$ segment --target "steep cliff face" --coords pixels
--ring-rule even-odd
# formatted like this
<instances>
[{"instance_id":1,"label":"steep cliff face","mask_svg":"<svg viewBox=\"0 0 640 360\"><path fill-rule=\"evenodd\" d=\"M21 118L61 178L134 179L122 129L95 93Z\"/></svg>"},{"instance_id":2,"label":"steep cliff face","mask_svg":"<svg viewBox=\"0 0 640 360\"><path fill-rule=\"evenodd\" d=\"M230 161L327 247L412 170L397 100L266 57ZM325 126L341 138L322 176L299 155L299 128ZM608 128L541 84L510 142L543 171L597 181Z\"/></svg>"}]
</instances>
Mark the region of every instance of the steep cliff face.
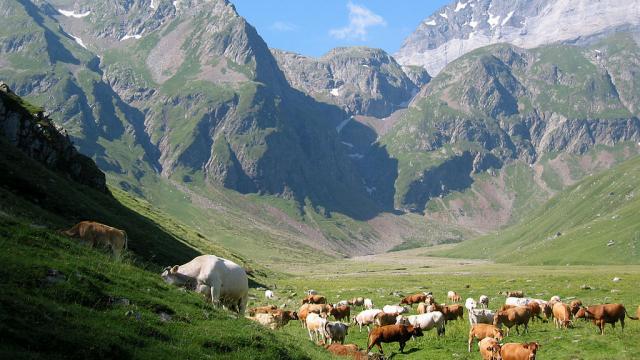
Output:
<instances>
[{"instance_id":1,"label":"steep cliff face","mask_svg":"<svg viewBox=\"0 0 640 360\"><path fill-rule=\"evenodd\" d=\"M43 164L48 168L57 171L78 182L103 192L108 193L104 174L91 159L78 153L68 136L62 134L48 117L44 116L41 109L34 108L12 92L4 83L0 82L0 135L4 137L11 146L15 146L28 156Z\"/></svg>"},{"instance_id":2,"label":"steep cliff face","mask_svg":"<svg viewBox=\"0 0 640 360\"><path fill-rule=\"evenodd\" d=\"M500 169L516 160L532 166L545 155L559 153L581 155L598 145L610 146L640 139L640 123L636 109L624 98L635 98L638 89L632 91L639 75L609 67L614 63L634 70L638 65L639 47L630 36L616 35L587 48L563 45L555 45L526 50L506 45L498 45L477 50L450 64L417 96L409 110L390 132L380 141L387 146L391 155L399 160L399 173L396 183L395 203L397 207L415 211L423 211L430 200L456 191L463 191L471 186L473 174ZM624 60L615 44L624 43Z\"/></svg>"},{"instance_id":3,"label":"steep cliff face","mask_svg":"<svg viewBox=\"0 0 640 360\"><path fill-rule=\"evenodd\" d=\"M363 47L335 48L320 58L316 59L289 52L273 49L272 52L291 85L297 89L321 101L340 106L350 115L365 115L383 118L400 108L405 107L421 86L429 81L430 77L424 69L411 67L404 70L394 59L382 50Z\"/></svg>"},{"instance_id":4,"label":"steep cliff face","mask_svg":"<svg viewBox=\"0 0 640 360\"><path fill-rule=\"evenodd\" d=\"M635 2L620 0L594 1L585 0L460 0L443 7L420 23L418 27L404 42L401 48L394 56L403 65L422 65L433 75L438 74L448 63L473 50L487 45L499 43L509 43L520 47L531 48L558 42L571 43L586 42L624 30L640 29L640 6Z\"/></svg>"}]
</instances>

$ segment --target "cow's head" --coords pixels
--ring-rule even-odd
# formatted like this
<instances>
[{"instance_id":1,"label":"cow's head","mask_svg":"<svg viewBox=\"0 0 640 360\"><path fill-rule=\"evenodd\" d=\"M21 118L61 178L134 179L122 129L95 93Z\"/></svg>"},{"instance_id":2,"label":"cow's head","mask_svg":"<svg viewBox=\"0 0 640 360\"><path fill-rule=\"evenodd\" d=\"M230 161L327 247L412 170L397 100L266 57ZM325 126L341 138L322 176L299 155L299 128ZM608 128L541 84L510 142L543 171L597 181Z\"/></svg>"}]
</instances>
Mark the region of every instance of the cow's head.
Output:
<instances>
[{"instance_id":1,"label":"cow's head","mask_svg":"<svg viewBox=\"0 0 640 360\"><path fill-rule=\"evenodd\" d=\"M177 276L179 267L178 265L172 266L174 267L169 266L164 269L161 275L164 281L170 284L181 285L187 281L179 281L181 280L179 276Z\"/></svg>"},{"instance_id":2,"label":"cow's head","mask_svg":"<svg viewBox=\"0 0 640 360\"><path fill-rule=\"evenodd\" d=\"M408 324L407 329L412 336L415 337L422 337L423 335L422 329L420 327L416 326L409 325Z\"/></svg>"},{"instance_id":3,"label":"cow's head","mask_svg":"<svg viewBox=\"0 0 640 360\"><path fill-rule=\"evenodd\" d=\"M494 338L499 341L502 341L504 337L504 334L502 329L498 328L494 328L493 331L493 338Z\"/></svg>"},{"instance_id":4,"label":"cow's head","mask_svg":"<svg viewBox=\"0 0 640 360\"><path fill-rule=\"evenodd\" d=\"M491 359L494 360L502 360L501 352L501 348L500 344L496 343L493 343L485 349L491 353Z\"/></svg>"},{"instance_id":5,"label":"cow's head","mask_svg":"<svg viewBox=\"0 0 640 360\"><path fill-rule=\"evenodd\" d=\"M499 327L502 323L502 318L506 316L506 312L504 311L499 311L495 313L493 320L493 325Z\"/></svg>"},{"instance_id":6,"label":"cow's head","mask_svg":"<svg viewBox=\"0 0 640 360\"><path fill-rule=\"evenodd\" d=\"M529 349L529 360L535 360L537 351L541 346L540 344L536 342L532 342L530 343L526 343L522 345L527 349Z\"/></svg>"}]
</instances>

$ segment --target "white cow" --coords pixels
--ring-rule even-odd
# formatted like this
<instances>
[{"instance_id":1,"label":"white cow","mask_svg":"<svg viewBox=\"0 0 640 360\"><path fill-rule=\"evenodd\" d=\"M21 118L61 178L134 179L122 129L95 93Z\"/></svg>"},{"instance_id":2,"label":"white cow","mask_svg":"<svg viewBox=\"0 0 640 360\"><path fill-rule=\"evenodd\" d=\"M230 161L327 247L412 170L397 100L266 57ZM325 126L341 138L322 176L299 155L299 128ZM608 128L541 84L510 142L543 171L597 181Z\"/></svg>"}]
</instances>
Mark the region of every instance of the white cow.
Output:
<instances>
[{"instance_id":1,"label":"white cow","mask_svg":"<svg viewBox=\"0 0 640 360\"><path fill-rule=\"evenodd\" d=\"M244 314L246 308L248 297L248 278L244 269L237 264L229 260L212 255L201 255L187 263L182 265L165 268L161 276L167 283L179 286L186 286L196 290L198 292L205 294L206 298L216 305L223 305L230 309L237 311L240 315Z\"/></svg>"},{"instance_id":2,"label":"white cow","mask_svg":"<svg viewBox=\"0 0 640 360\"><path fill-rule=\"evenodd\" d=\"M368 310L374 309L373 308L373 303L371 299L367 298L365 298L364 301L364 308Z\"/></svg>"},{"instance_id":3,"label":"white cow","mask_svg":"<svg viewBox=\"0 0 640 360\"><path fill-rule=\"evenodd\" d=\"M481 295L479 298L479 302L485 310L486 309L487 309L489 305L489 297L486 295Z\"/></svg>"},{"instance_id":4,"label":"white cow","mask_svg":"<svg viewBox=\"0 0 640 360\"><path fill-rule=\"evenodd\" d=\"M493 324L493 319L495 314L493 311L486 309L473 309L469 311L469 320L471 325L480 323L487 324Z\"/></svg>"},{"instance_id":5,"label":"white cow","mask_svg":"<svg viewBox=\"0 0 640 360\"><path fill-rule=\"evenodd\" d=\"M428 313L408 316L406 317L399 317L396 324L405 324L409 323L415 327L420 327L423 331L427 331L435 328L437 329L437 333L440 337L445 334L445 318L443 314L438 311Z\"/></svg>"},{"instance_id":6,"label":"white cow","mask_svg":"<svg viewBox=\"0 0 640 360\"><path fill-rule=\"evenodd\" d=\"M505 301L506 306L507 305L520 306L525 306L531 302L533 300L530 298L525 298L511 297L507 297Z\"/></svg>"},{"instance_id":7,"label":"white cow","mask_svg":"<svg viewBox=\"0 0 640 360\"><path fill-rule=\"evenodd\" d=\"M274 295L273 291L269 290L265 290L265 298L269 299L273 299L274 297Z\"/></svg>"},{"instance_id":8,"label":"white cow","mask_svg":"<svg viewBox=\"0 0 640 360\"><path fill-rule=\"evenodd\" d=\"M465 308L470 312L477 307L477 305L476 301L472 298L467 298L465 302Z\"/></svg>"},{"instance_id":9,"label":"white cow","mask_svg":"<svg viewBox=\"0 0 640 360\"><path fill-rule=\"evenodd\" d=\"M391 314L401 314L406 313L410 310L406 307L397 305L385 305L382 309L384 313Z\"/></svg>"},{"instance_id":10,"label":"white cow","mask_svg":"<svg viewBox=\"0 0 640 360\"><path fill-rule=\"evenodd\" d=\"M370 332L369 325L373 324L375 320L375 316L379 313L384 312L379 309L368 309L362 311L357 315L353 318L353 322L359 325L360 333L362 330L362 326L367 326L367 331Z\"/></svg>"},{"instance_id":11,"label":"white cow","mask_svg":"<svg viewBox=\"0 0 640 360\"><path fill-rule=\"evenodd\" d=\"M341 322L327 322L325 325L325 336L328 340L329 345L333 342L339 342L342 344L344 344L345 339L348 334L348 329L349 325Z\"/></svg>"},{"instance_id":12,"label":"white cow","mask_svg":"<svg viewBox=\"0 0 640 360\"><path fill-rule=\"evenodd\" d=\"M323 342L325 339L325 327L327 323L326 319L315 313L310 313L306 319L306 324L307 328L311 341L314 341L314 336L318 343L322 337Z\"/></svg>"},{"instance_id":13,"label":"white cow","mask_svg":"<svg viewBox=\"0 0 640 360\"><path fill-rule=\"evenodd\" d=\"M316 295L318 294L316 290L311 289L306 291L306 295Z\"/></svg>"}]
</instances>

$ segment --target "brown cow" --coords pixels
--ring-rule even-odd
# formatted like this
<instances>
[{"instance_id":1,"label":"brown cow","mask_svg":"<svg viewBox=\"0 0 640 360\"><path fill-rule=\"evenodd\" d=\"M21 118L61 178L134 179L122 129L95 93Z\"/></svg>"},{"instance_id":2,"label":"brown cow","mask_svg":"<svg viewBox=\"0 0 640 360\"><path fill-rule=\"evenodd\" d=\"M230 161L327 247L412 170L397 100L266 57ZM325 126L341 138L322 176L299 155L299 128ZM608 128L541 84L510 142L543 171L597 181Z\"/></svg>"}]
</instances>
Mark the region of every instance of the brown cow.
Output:
<instances>
[{"instance_id":1,"label":"brown cow","mask_svg":"<svg viewBox=\"0 0 640 360\"><path fill-rule=\"evenodd\" d=\"M380 312L375 315L374 320L374 324L379 327L381 326L390 325L396 324L397 320L397 317L400 315L397 313L388 313Z\"/></svg>"},{"instance_id":2,"label":"brown cow","mask_svg":"<svg viewBox=\"0 0 640 360\"><path fill-rule=\"evenodd\" d=\"M636 317L640 318L640 306L638 306Z\"/></svg>"},{"instance_id":3,"label":"brown cow","mask_svg":"<svg viewBox=\"0 0 640 360\"><path fill-rule=\"evenodd\" d=\"M457 318L463 319L464 309L462 305L455 304L453 305L443 306L441 311L445 317L445 324L449 321L453 321L459 319Z\"/></svg>"},{"instance_id":4,"label":"brown cow","mask_svg":"<svg viewBox=\"0 0 640 360\"><path fill-rule=\"evenodd\" d=\"M501 355L503 360L535 360L537 351L541 346L536 342L531 342L529 343L506 343L501 346Z\"/></svg>"},{"instance_id":5,"label":"brown cow","mask_svg":"<svg viewBox=\"0 0 640 360\"><path fill-rule=\"evenodd\" d=\"M531 319L532 321L536 319L536 318L545 322L547 321L541 317L542 309L539 303L534 301L532 301L526 305L529 309L531 313Z\"/></svg>"},{"instance_id":6,"label":"brown cow","mask_svg":"<svg viewBox=\"0 0 640 360\"><path fill-rule=\"evenodd\" d=\"M625 307L621 304L614 303L614 304L593 305L586 308L581 308L576 314L575 318L583 318L590 319L595 325L599 327L601 334L604 335L604 328L606 323L610 323L614 329L615 327L615 323L620 321L622 330L624 330L624 323L625 315L633 320L638 320L640 317L634 317L629 315Z\"/></svg>"},{"instance_id":7,"label":"brown cow","mask_svg":"<svg viewBox=\"0 0 640 360\"><path fill-rule=\"evenodd\" d=\"M348 304L354 306L360 306L360 307L364 306L364 298L362 297L357 297L350 300L348 300Z\"/></svg>"},{"instance_id":8,"label":"brown cow","mask_svg":"<svg viewBox=\"0 0 640 360\"><path fill-rule=\"evenodd\" d=\"M419 337L423 336L422 330L419 327L415 327L411 325L386 325L373 329L369 335L368 342L367 352L370 352L374 345L378 347L379 351L383 354L381 343L399 342L400 346L400 351L402 354L406 343L412 337Z\"/></svg>"},{"instance_id":9,"label":"brown cow","mask_svg":"<svg viewBox=\"0 0 640 360\"><path fill-rule=\"evenodd\" d=\"M110 248L114 255L120 255L123 250L127 249L128 241L127 235L125 231L96 222L90 221L83 221L78 223L69 229L60 231L61 234L74 238L79 238L93 247L106 247Z\"/></svg>"},{"instance_id":10,"label":"brown cow","mask_svg":"<svg viewBox=\"0 0 640 360\"><path fill-rule=\"evenodd\" d=\"M326 304L326 299L324 296L320 295L308 295L302 300L302 304Z\"/></svg>"},{"instance_id":11,"label":"brown cow","mask_svg":"<svg viewBox=\"0 0 640 360\"><path fill-rule=\"evenodd\" d=\"M426 301L427 295L426 295L422 293L418 293L416 294L407 296L401 300L400 304L406 304L411 306L416 303L422 303Z\"/></svg>"},{"instance_id":12,"label":"brown cow","mask_svg":"<svg viewBox=\"0 0 640 360\"><path fill-rule=\"evenodd\" d=\"M576 299L576 300L571 301L569 305L570 307L570 311L572 316L575 317L576 314L582 306L583 304L581 300Z\"/></svg>"},{"instance_id":13,"label":"brown cow","mask_svg":"<svg viewBox=\"0 0 640 360\"><path fill-rule=\"evenodd\" d=\"M333 307L327 312L337 320L340 321L345 318L348 323L350 320L350 306L346 305L339 305L341 306Z\"/></svg>"},{"instance_id":14,"label":"brown cow","mask_svg":"<svg viewBox=\"0 0 640 360\"><path fill-rule=\"evenodd\" d=\"M297 314L301 323L303 328L306 327L306 319L309 313L315 313L320 315L326 319L327 315L332 309L331 305L323 304L303 304L300 308Z\"/></svg>"},{"instance_id":15,"label":"brown cow","mask_svg":"<svg viewBox=\"0 0 640 360\"><path fill-rule=\"evenodd\" d=\"M423 303L419 303L417 307L417 312L418 314L422 314L427 312L427 307L428 305L426 303L422 302Z\"/></svg>"},{"instance_id":16,"label":"brown cow","mask_svg":"<svg viewBox=\"0 0 640 360\"><path fill-rule=\"evenodd\" d=\"M498 341L499 340L489 337L484 339L479 342L479 350L483 360L503 360L500 354L501 350L501 347Z\"/></svg>"},{"instance_id":17,"label":"brown cow","mask_svg":"<svg viewBox=\"0 0 640 360\"><path fill-rule=\"evenodd\" d=\"M523 298L524 296L524 295L523 291L518 290L516 291L505 291L498 293L501 295L503 295L507 297L512 297Z\"/></svg>"},{"instance_id":18,"label":"brown cow","mask_svg":"<svg viewBox=\"0 0 640 360\"><path fill-rule=\"evenodd\" d=\"M563 328L565 329L571 326L571 311L569 305L561 302L556 302L553 306L553 313L554 323L557 328Z\"/></svg>"},{"instance_id":19,"label":"brown cow","mask_svg":"<svg viewBox=\"0 0 640 360\"><path fill-rule=\"evenodd\" d=\"M332 344L324 346L328 351L337 356L347 356L351 357L356 360L367 360L368 358L367 353L359 349L357 345L353 344L344 344L344 345L336 343L332 343Z\"/></svg>"},{"instance_id":20,"label":"brown cow","mask_svg":"<svg viewBox=\"0 0 640 360\"><path fill-rule=\"evenodd\" d=\"M253 316L258 313L270 313L278 308L274 305L269 305L267 306L263 306L251 308L248 311L249 316Z\"/></svg>"},{"instance_id":21,"label":"brown cow","mask_svg":"<svg viewBox=\"0 0 640 360\"><path fill-rule=\"evenodd\" d=\"M526 307L516 307L503 311L499 311L495 314L494 318L493 325L497 326L501 326L503 323L507 328L507 337L509 334L510 328L514 326L516 327L516 331L519 335L519 325L524 325L524 329L527 334L528 332L528 323L530 319L530 310Z\"/></svg>"},{"instance_id":22,"label":"brown cow","mask_svg":"<svg viewBox=\"0 0 640 360\"><path fill-rule=\"evenodd\" d=\"M471 328L469 333L468 346L468 351L471 352L472 343L475 338L479 341L486 338L494 338L501 342L504 336L502 330L494 325L484 324L474 324Z\"/></svg>"}]
</instances>

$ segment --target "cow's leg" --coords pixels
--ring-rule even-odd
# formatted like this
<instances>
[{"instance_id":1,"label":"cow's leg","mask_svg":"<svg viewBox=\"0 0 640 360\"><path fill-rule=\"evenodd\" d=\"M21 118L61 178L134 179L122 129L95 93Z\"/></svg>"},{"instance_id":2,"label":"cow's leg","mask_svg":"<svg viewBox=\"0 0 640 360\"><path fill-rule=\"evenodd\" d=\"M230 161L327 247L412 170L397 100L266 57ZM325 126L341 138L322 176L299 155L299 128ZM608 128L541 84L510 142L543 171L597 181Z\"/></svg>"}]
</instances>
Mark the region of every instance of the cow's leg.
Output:
<instances>
[{"instance_id":1,"label":"cow's leg","mask_svg":"<svg viewBox=\"0 0 640 360\"><path fill-rule=\"evenodd\" d=\"M310 339L313 343L314 339L312 333L312 331L308 328L307 327L309 338L310 336Z\"/></svg>"},{"instance_id":2,"label":"cow's leg","mask_svg":"<svg viewBox=\"0 0 640 360\"><path fill-rule=\"evenodd\" d=\"M471 348L473 340L473 338L474 338L472 334L469 335L468 344L468 352L471 352ZM438 335L440 335L440 330L438 327Z\"/></svg>"},{"instance_id":3,"label":"cow's leg","mask_svg":"<svg viewBox=\"0 0 640 360\"><path fill-rule=\"evenodd\" d=\"M400 341L400 353L403 353L404 348L406 343L402 341Z\"/></svg>"},{"instance_id":4,"label":"cow's leg","mask_svg":"<svg viewBox=\"0 0 640 360\"><path fill-rule=\"evenodd\" d=\"M621 331L624 332L624 326L625 326L624 322L624 318L623 316L620 320L621 326Z\"/></svg>"},{"instance_id":5,"label":"cow's leg","mask_svg":"<svg viewBox=\"0 0 640 360\"><path fill-rule=\"evenodd\" d=\"M220 298L221 282L218 280L214 279L212 282L210 293L211 293L211 299L212 303L216 306L220 306Z\"/></svg>"},{"instance_id":6,"label":"cow's leg","mask_svg":"<svg viewBox=\"0 0 640 360\"><path fill-rule=\"evenodd\" d=\"M384 354L383 351L383 347L382 349L381 343L376 343L377 348L378 348L380 353L383 354Z\"/></svg>"},{"instance_id":7,"label":"cow's leg","mask_svg":"<svg viewBox=\"0 0 640 360\"><path fill-rule=\"evenodd\" d=\"M244 315L246 308L248 300L248 295L245 295L240 299L238 307L238 314L240 315Z\"/></svg>"}]
</instances>

